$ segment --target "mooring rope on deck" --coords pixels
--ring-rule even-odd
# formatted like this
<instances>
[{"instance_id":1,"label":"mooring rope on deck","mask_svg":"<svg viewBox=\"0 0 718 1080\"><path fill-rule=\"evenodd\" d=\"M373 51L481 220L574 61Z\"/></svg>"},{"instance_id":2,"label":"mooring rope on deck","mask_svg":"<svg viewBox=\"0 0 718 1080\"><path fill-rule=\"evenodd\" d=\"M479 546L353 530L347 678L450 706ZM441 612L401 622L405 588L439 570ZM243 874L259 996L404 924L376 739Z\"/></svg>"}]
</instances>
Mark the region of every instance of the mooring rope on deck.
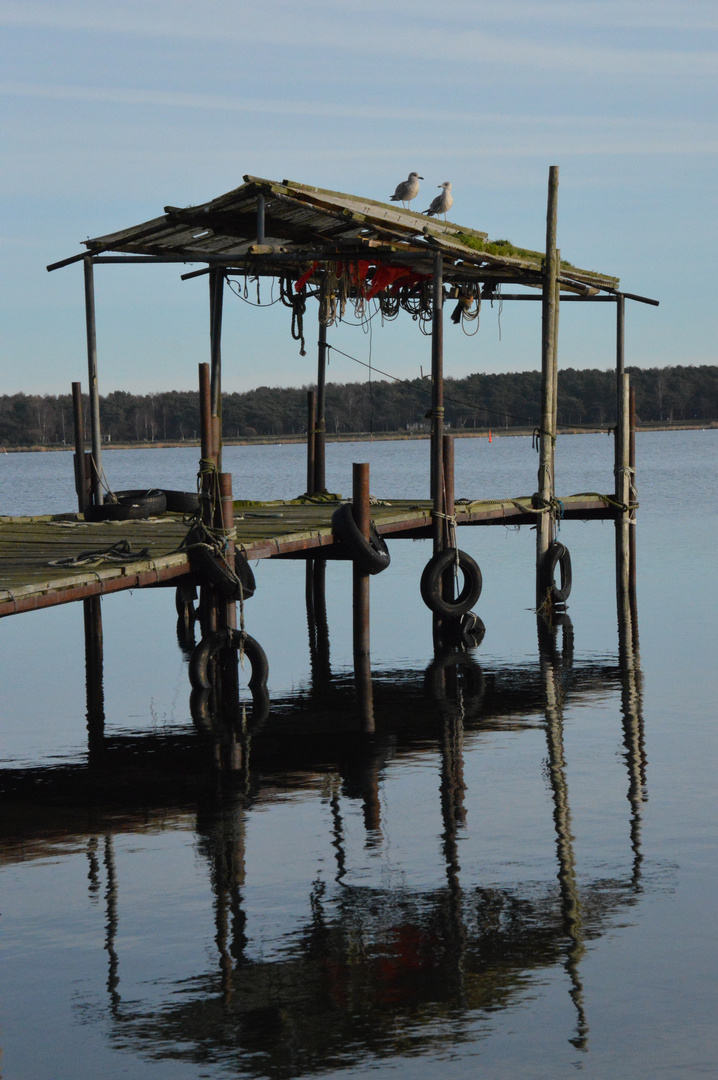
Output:
<instances>
[{"instance_id":1,"label":"mooring rope on deck","mask_svg":"<svg viewBox=\"0 0 718 1080\"><path fill-rule=\"evenodd\" d=\"M126 540L120 540L109 548L91 551L86 551L74 556L69 556L48 561L47 565L68 567L97 565L103 562L119 564L144 560L150 558L150 549L146 547L134 552L131 544Z\"/></svg>"}]
</instances>

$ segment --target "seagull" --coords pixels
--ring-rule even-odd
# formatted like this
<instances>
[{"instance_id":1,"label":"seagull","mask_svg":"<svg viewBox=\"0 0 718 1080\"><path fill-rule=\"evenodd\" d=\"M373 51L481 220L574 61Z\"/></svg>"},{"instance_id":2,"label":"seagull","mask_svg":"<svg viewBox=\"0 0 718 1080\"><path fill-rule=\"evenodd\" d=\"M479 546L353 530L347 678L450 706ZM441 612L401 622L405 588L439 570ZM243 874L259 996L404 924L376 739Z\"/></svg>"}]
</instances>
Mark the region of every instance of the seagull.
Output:
<instances>
[{"instance_id":1,"label":"seagull","mask_svg":"<svg viewBox=\"0 0 718 1080\"><path fill-rule=\"evenodd\" d=\"M417 196L419 189L419 185L418 181L424 179L416 172L411 172L407 180L400 183L391 197L391 201L401 201L404 208L408 208L408 203Z\"/></svg>"},{"instance_id":2,"label":"seagull","mask_svg":"<svg viewBox=\"0 0 718 1080\"><path fill-rule=\"evenodd\" d=\"M430 206L424 213L429 216L437 216L442 214L445 221L447 213L453 204L453 198L451 192L451 183L447 181L439 185L443 190L441 195L437 196L432 202Z\"/></svg>"}]
</instances>

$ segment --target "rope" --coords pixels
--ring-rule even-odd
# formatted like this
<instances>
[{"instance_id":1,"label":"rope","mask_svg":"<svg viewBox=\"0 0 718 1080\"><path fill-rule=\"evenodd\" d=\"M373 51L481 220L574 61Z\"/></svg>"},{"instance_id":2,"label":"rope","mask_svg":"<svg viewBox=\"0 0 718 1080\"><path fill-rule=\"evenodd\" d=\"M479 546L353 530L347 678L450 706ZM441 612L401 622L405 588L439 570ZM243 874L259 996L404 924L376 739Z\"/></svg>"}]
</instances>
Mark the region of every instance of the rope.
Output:
<instances>
[{"instance_id":1,"label":"rope","mask_svg":"<svg viewBox=\"0 0 718 1080\"><path fill-rule=\"evenodd\" d=\"M48 561L47 566L63 566L67 567L92 566L105 562L120 564L148 559L150 555L148 546L137 551L133 551L131 544L126 540L122 540L106 549L82 552L77 555Z\"/></svg>"}]
</instances>

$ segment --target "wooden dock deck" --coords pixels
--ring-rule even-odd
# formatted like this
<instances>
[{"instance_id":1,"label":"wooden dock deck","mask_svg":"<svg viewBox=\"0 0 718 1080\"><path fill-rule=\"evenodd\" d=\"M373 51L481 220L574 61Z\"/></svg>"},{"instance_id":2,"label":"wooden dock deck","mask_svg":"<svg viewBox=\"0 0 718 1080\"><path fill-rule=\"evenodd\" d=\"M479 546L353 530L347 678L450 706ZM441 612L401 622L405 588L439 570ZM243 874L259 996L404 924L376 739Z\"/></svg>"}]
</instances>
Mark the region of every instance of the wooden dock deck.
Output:
<instances>
[{"instance_id":1,"label":"wooden dock deck","mask_svg":"<svg viewBox=\"0 0 718 1080\"><path fill-rule=\"evenodd\" d=\"M87 523L77 513L29 517L0 517L0 617L130 589L165 584L192 573L187 554L181 547L189 527L180 514L168 514L142 521ZM251 560L274 557L301 558L321 548L326 557L342 557L332 534L331 517L338 502L295 502L235 503L236 546ZM386 538L413 538L432 535L431 501L396 499L372 505L371 514L379 533ZM457 504L456 517L458 525L536 524L536 515L529 495L513 499L468 501ZM565 519L614 519L619 512L612 496L589 493L559 499ZM130 546L122 561L117 561L107 552L121 541Z\"/></svg>"}]
</instances>

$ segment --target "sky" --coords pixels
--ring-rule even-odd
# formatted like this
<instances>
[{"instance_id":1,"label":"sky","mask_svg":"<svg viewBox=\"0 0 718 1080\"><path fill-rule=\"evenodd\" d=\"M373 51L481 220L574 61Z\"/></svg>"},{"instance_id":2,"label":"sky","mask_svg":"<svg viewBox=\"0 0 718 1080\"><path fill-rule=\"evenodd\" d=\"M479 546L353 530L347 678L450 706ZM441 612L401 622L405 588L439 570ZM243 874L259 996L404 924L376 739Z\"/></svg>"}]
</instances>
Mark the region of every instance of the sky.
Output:
<instances>
[{"instance_id":1,"label":"sky","mask_svg":"<svg viewBox=\"0 0 718 1080\"><path fill-rule=\"evenodd\" d=\"M0 393L67 393L73 381L87 382L82 265L47 273L45 265L78 253L82 241L159 216L167 204L190 207L240 186L244 174L292 180L386 201L412 169L424 178L414 209L425 210L444 179L453 182L453 221L536 250L544 247L548 169L559 166L558 243L563 257L580 267L619 276L623 290L660 300L659 308L629 302L626 317L626 363L642 367L717 363L718 315L709 268L718 249L716 202L718 7L712 0L500 0L391 1L261 0L0 0L1 190ZM146 393L197 386L197 364L210 359L207 278L181 282L182 266L98 267L95 271L100 389ZM290 335L289 311L280 305L260 310L227 295L223 336L224 390L311 384L315 376L314 336L308 332L306 358ZM445 367L447 375L530 370L540 367L540 304L484 305L475 338L446 322ZM398 378L412 378L430 367L430 342L408 315L391 324L331 328L328 338L337 348ZM614 305L570 304L560 310L559 366L611 368L615 358ZM331 352L330 381L365 381L367 369Z\"/></svg>"}]
</instances>

